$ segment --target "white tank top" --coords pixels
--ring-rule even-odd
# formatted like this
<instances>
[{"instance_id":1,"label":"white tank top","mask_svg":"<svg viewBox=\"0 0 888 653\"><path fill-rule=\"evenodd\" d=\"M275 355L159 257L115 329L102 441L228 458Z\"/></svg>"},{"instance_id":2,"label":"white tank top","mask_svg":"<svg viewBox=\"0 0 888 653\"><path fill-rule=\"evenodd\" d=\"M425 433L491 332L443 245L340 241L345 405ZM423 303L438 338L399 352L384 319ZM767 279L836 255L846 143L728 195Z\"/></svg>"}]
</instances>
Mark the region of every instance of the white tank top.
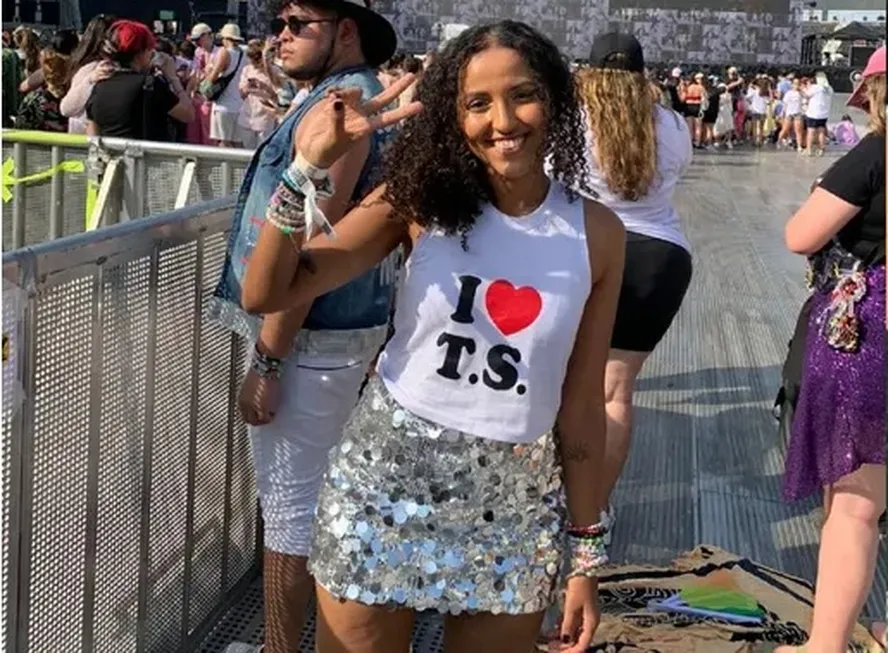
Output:
<instances>
[{"instance_id":1,"label":"white tank top","mask_svg":"<svg viewBox=\"0 0 888 653\"><path fill-rule=\"evenodd\" d=\"M429 230L420 237L405 266L394 318L395 333L380 356L377 371L396 401L406 409L441 426L492 440L518 443L535 441L554 427L568 362L591 285L591 273L582 200L569 201L562 186L552 181L547 198L530 216L510 218L488 204L468 235L468 251L463 250L460 237Z\"/></svg>"}]
</instances>

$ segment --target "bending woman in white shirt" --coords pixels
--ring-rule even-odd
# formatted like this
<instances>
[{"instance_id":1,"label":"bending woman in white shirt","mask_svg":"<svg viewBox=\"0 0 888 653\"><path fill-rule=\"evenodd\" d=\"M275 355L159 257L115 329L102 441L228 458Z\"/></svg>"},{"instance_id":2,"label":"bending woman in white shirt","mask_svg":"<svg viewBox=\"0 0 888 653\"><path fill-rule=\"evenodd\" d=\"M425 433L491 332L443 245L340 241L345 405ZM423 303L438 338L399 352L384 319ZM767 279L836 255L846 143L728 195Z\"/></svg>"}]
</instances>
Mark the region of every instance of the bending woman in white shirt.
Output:
<instances>
[{"instance_id":1,"label":"bending woman in white shirt","mask_svg":"<svg viewBox=\"0 0 888 653\"><path fill-rule=\"evenodd\" d=\"M606 369L605 392L608 427L603 481L609 498L629 455L632 423L632 402L636 380L646 360L667 332L682 303L693 273L690 248L671 200L679 180L692 159L692 140L687 124L678 114L653 102L647 89L642 48L634 36L608 34L598 37L592 47L589 68L579 71L578 82L590 130L588 187L597 193L599 200L618 215L627 231L626 262L615 326Z\"/></svg>"}]
</instances>

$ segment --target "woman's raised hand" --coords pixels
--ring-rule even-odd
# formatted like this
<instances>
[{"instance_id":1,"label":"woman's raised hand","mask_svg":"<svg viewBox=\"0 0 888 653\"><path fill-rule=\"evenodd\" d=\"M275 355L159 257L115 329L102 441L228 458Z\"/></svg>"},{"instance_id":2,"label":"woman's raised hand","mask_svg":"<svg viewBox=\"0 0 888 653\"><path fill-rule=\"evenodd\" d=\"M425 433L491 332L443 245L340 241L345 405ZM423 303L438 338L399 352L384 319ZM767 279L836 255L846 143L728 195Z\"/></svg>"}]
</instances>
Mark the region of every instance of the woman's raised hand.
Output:
<instances>
[{"instance_id":1,"label":"woman's raised hand","mask_svg":"<svg viewBox=\"0 0 888 653\"><path fill-rule=\"evenodd\" d=\"M421 102L415 102L387 111L383 111L413 83L415 76L411 74L403 77L376 96L366 101L362 101L362 92L358 88L332 89L325 98L309 111L300 125L296 148L309 163L319 168L328 168L347 152L354 143L378 130L388 128L422 111Z\"/></svg>"}]
</instances>

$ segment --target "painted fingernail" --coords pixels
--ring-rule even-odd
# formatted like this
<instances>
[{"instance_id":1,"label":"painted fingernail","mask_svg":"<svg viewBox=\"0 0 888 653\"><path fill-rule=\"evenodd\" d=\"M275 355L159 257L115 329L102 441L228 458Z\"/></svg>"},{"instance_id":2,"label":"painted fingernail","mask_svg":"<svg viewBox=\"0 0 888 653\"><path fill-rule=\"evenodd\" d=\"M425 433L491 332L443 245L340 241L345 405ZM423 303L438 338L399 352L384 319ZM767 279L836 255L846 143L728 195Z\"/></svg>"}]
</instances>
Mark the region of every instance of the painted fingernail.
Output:
<instances>
[{"instance_id":1,"label":"painted fingernail","mask_svg":"<svg viewBox=\"0 0 888 653\"><path fill-rule=\"evenodd\" d=\"M562 643L566 644L570 643L571 639L570 635L564 634L566 635L562 635L561 639Z\"/></svg>"},{"instance_id":2,"label":"painted fingernail","mask_svg":"<svg viewBox=\"0 0 888 653\"><path fill-rule=\"evenodd\" d=\"M343 110L344 108L344 104L342 100L337 99L333 103L333 107L334 111L339 112Z\"/></svg>"}]
</instances>

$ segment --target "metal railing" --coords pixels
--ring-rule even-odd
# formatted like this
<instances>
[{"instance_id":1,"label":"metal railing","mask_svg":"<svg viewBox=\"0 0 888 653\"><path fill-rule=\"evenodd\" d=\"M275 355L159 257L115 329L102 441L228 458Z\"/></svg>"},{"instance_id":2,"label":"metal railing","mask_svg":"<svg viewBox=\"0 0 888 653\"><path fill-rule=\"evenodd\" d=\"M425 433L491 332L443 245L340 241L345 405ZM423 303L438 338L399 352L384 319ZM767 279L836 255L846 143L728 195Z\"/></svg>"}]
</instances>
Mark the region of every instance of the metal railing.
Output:
<instances>
[{"instance_id":1,"label":"metal railing","mask_svg":"<svg viewBox=\"0 0 888 653\"><path fill-rule=\"evenodd\" d=\"M156 215L197 203L229 196L238 188L253 152L246 150L108 138L91 138L81 135L9 130L3 130L2 138L3 249L8 251L144 216Z\"/></svg>"},{"instance_id":2,"label":"metal railing","mask_svg":"<svg viewBox=\"0 0 888 653\"><path fill-rule=\"evenodd\" d=\"M21 653L168 653L194 651L213 624L257 577L261 541L247 433L233 406L245 355L237 337L205 321L203 312L223 265L234 199L230 198L10 252L3 256L4 399L0 445L2 509L2 634L5 650Z\"/></svg>"}]
</instances>

